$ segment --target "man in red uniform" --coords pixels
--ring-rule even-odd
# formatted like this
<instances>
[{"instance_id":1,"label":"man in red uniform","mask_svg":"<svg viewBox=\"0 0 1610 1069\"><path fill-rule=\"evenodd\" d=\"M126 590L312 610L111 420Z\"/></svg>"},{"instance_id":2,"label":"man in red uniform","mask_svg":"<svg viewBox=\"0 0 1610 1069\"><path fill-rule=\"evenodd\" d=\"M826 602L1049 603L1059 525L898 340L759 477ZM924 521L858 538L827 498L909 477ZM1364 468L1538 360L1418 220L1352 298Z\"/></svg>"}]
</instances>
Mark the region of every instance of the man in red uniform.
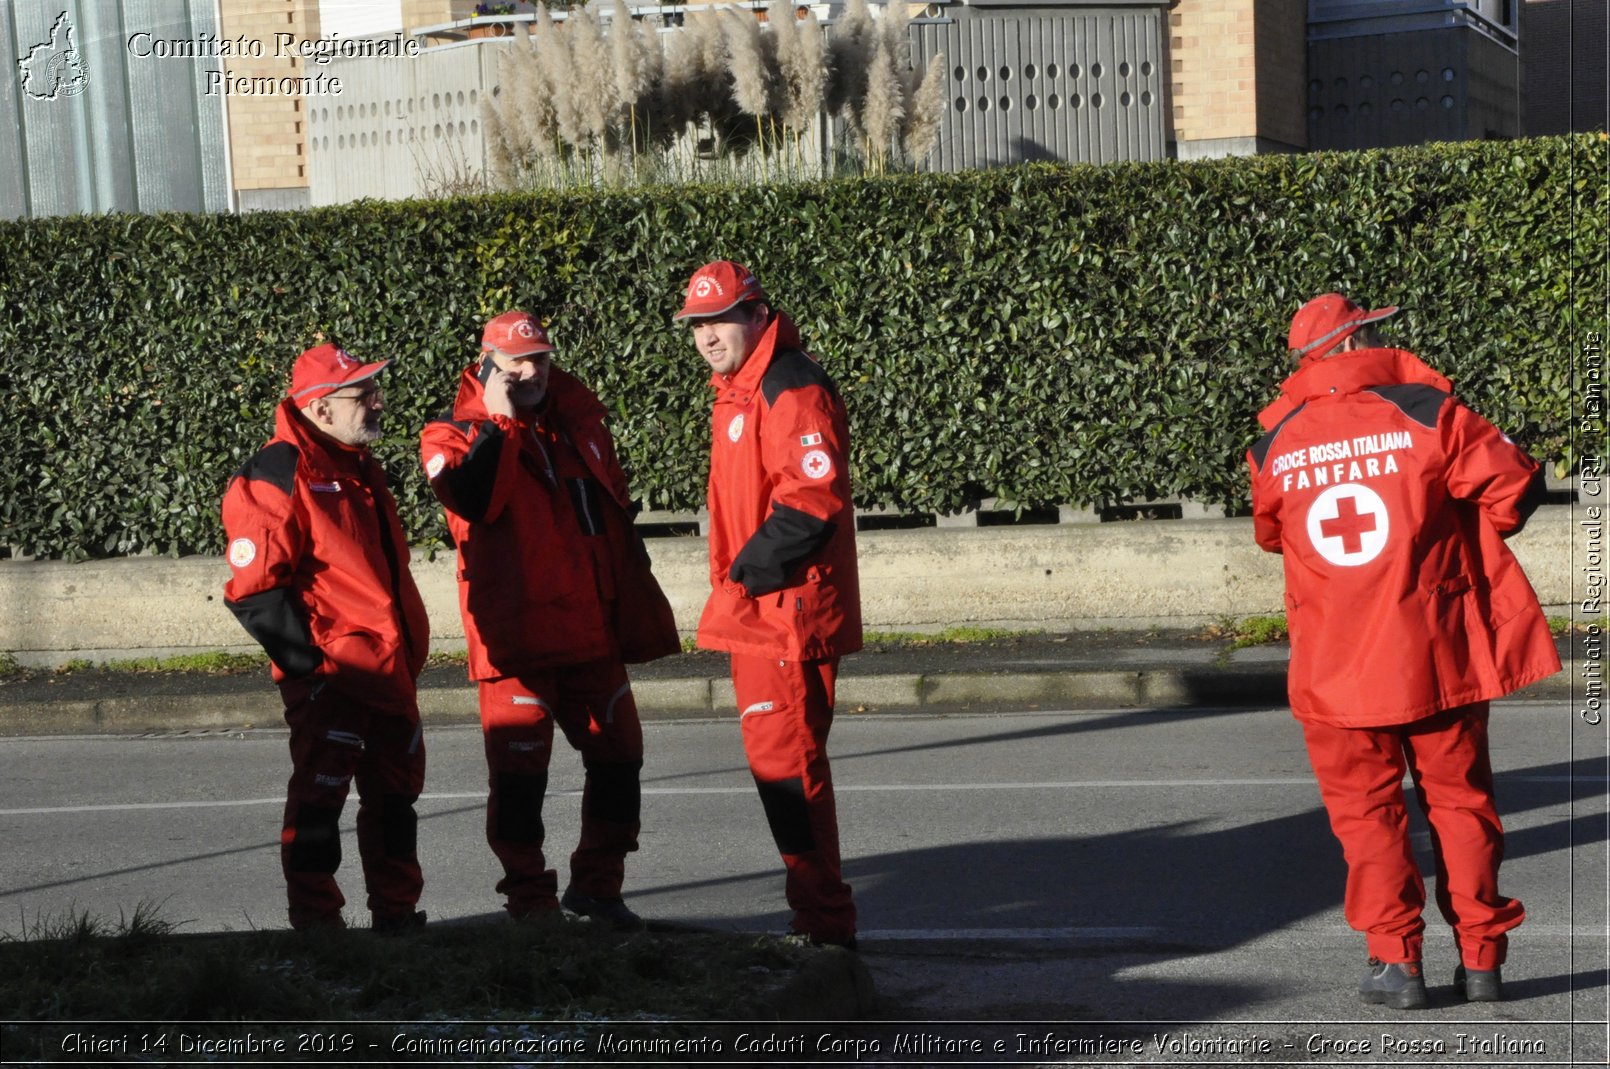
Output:
<instances>
[{"instance_id":1,"label":"man in red uniform","mask_svg":"<svg viewBox=\"0 0 1610 1069\"><path fill-rule=\"evenodd\" d=\"M512 917L554 916L559 907L629 931L643 926L621 897L625 854L637 849L643 745L640 722L624 666L681 650L670 606L649 570L647 554L632 525L627 484L596 396L577 379L552 365L549 336L534 316L514 310L494 318L484 327L481 358L463 371L453 408L423 429L420 454L431 486L444 507L459 556L459 590L472 679L477 681L490 783L486 835L506 874L497 886ZM556 720L586 768L580 841L570 860L570 882L561 899L544 854L543 805Z\"/></svg>"},{"instance_id":2,"label":"man in red uniform","mask_svg":"<svg viewBox=\"0 0 1610 1069\"><path fill-rule=\"evenodd\" d=\"M237 471L227 489L222 508L232 575L226 586L226 604L270 656L286 709L293 765L281 837L292 927L341 926L344 898L334 878L341 858L338 818L353 780L359 795L358 842L374 929L396 931L424 924L425 914L415 910L423 884L416 852L416 801L424 785L425 758L414 685L427 651L429 632L425 609L408 569L409 551L384 474L367 446L379 437L384 395L375 379L390 361L363 364L333 344L307 349L295 362L289 394L276 410L275 433L269 442Z\"/></svg>"},{"instance_id":3,"label":"man in red uniform","mask_svg":"<svg viewBox=\"0 0 1610 1069\"><path fill-rule=\"evenodd\" d=\"M1518 532L1543 495L1540 467L1510 440L1451 396L1449 382L1406 351L1380 347L1372 325L1397 309L1367 311L1337 293L1305 303L1292 320L1288 343L1300 364L1260 419L1269 431L1249 451L1256 539L1268 551L1283 553L1291 658L1287 685L1331 823L1349 865L1344 910L1350 926L1365 933L1371 963L1359 990L1364 1001L1408 1009L1427 1004L1421 961L1425 888L1409 842L1401 779L1407 769L1430 827L1439 911L1453 928L1460 955L1454 986L1469 1001L1498 1001L1508 932L1524 919L1522 904L1499 893L1497 877L1504 837L1493 799L1487 732L1489 701L1558 671L1560 663L1535 594L1503 539Z\"/></svg>"},{"instance_id":4,"label":"man in red uniform","mask_svg":"<svg viewBox=\"0 0 1610 1069\"><path fill-rule=\"evenodd\" d=\"M756 278L739 264L719 260L695 271L677 319L690 322L696 347L712 369L711 386L716 390L708 496L712 590L697 631L702 648L729 651L746 756L786 870L786 893L796 932L815 942L854 947L856 917L850 887L842 879L835 805L827 749L839 658L861 648L862 639L846 412L832 381L814 358L801 350L799 334L789 317L770 308Z\"/></svg>"}]
</instances>

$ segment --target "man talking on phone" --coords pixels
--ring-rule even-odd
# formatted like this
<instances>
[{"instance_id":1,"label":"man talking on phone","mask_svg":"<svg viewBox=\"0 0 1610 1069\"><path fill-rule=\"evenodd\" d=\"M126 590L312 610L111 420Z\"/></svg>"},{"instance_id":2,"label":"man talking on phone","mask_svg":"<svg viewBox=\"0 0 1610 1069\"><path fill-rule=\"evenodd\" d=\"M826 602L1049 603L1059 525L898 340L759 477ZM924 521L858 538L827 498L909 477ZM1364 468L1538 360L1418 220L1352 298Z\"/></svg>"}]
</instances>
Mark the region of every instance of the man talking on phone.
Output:
<instances>
[{"instance_id":1,"label":"man talking on phone","mask_svg":"<svg viewBox=\"0 0 1610 1069\"><path fill-rule=\"evenodd\" d=\"M624 931L641 929L642 921L622 900L624 857L637 848L643 742L637 710L625 666L680 651L674 619L632 523L626 477L617 459L602 404L590 389L551 362L554 347L543 324L526 312L511 310L490 320L483 330L481 358L463 371L453 407L422 430L421 459L457 546L459 589L471 679L477 681L490 785L487 837L505 872L497 887L514 919L553 917L562 909ZM545 857L542 812L555 724L583 760L585 778L579 842L570 859L569 885L562 895Z\"/></svg>"}]
</instances>

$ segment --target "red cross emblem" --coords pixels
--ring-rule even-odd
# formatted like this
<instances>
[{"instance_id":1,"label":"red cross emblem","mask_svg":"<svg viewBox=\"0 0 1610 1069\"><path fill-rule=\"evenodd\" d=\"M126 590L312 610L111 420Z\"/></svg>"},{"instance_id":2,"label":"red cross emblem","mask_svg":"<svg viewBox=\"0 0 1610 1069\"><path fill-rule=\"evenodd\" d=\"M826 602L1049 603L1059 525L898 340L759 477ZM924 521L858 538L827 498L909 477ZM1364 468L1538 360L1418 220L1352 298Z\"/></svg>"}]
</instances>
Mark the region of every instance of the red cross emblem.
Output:
<instances>
[{"instance_id":1,"label":"red cross emblem","mask_svg":"<svg viewBox=\"0 0 1610 1069\"><path fill-rule=\"evenodd\" d=\"M1387 544L1391 528L1389 512L1383 499L1371 487L1358 483L1334 485L1321 493L1308 508L1305 527L1311 544L1320 557L1332 564L1347 567L1362 565L1376 558Z\"/></svg>"},{"instance_id":2,"label":"red cross emblem","mask_svg":"<svg viewBox=\"0 0 1610 1069\"><path fill-rule=\"evenodd\" d=\"M1363 546L1361 534L1375 530L1377 526L1375 515L1371 513L1360 514L1357 510L1357 499L1353 497L1343 497L1337 503L1337 513L1334 517L1320 521L1322 535L1327 538L1342 538L1343 553L1356 554L1362 551Z\"/></svg>"},{"instance_id":3,"label":"red cross emblem","mask_svg":"<svg viewBox=\"0 0 1610 1069\"><path fill-rule=\"evenodd\" d=\"M810 479L820 479L826 477L832 470L831 460L826 452L821 450L811 450L802 458L801 465L803 471Z\"/></svg>"}]
</instances>

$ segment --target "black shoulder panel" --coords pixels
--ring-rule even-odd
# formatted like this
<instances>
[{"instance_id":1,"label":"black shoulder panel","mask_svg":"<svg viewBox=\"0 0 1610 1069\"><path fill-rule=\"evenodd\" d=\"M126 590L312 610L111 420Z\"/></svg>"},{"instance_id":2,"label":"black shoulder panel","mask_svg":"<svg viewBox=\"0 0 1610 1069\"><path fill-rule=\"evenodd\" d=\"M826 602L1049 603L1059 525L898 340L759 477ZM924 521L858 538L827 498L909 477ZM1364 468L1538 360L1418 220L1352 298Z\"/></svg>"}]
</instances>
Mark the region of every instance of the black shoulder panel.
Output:
<instances>
[{"instance_id":1,"label":"black shoulder panel","mask_svg":"<svg viewBox=\"0 0 1610 1069\"><path fill-rule=\"evenodd\" d=\"M445 423L450 427L456 427L462 435L469 435L470 429L476 425L468 420L460 420L452 419L452 409L445 409L436 419L430 420L430 423Z\"/></svg>"},{"instance_id":2,"label":"black shoulder panel","mask_svg":"<svg viewBox=\"0 0 1610 1069\"><path fill-rule=\"evenodd\" d=\"M235 474L239 477L272 485L289 495L293 493L299 454L298 448L289 442L277 441L266 446L242 464Z\"/></svg>"},{"instance_id":3,"label":"black shoulder panel","mask_svg":"<svg viewBox=\"0 0 1610 1069\"><path fill-rule=\"evenodd\" d=\"M762 380L761 389L768 405L775 404L777 397L787 390L813 386L823 387L836 400L837 394L835 385L821 365L800 350L784 350L775 354Z\"/></svg>"},{"instance_id":4,"label":"black shoulder panel","mask_svg":"<svg viewBox=\"0 0 1610 1069\"><path fill-rule=\"evenodd\" d=\"M1252 446L1250 451L1259 471L1263 470L1266 457L1276 438L1287 422L1297 415L1306 406L1299 406L1284 417L1278 424L1264 435Z\"/></svg>"},{"instance_id":5,"label":"black shoulder panel","mask_svg":"<svg viewBox=\"0 0 1610 1069\"><path fill-rule=\"evenodd\" d=\"M1392 404L1409 418L1428 429L1435 429L1439 412L1450 394L1431 386L1422 384L1399 384L1371 387L1369 391Z\"/></svg>"},{"instance_id":6,"label":"black shoulder panel","mask_svg":"<svg viewBox=\"0 0 1610 1069\"><path fill-rule=\"evenodd\" d=\"M460 431L467 434L474 425L472 421L453 419L453 406L448 406L428 423L443 423L451 425Z\"/></svg>"}]
</instances>

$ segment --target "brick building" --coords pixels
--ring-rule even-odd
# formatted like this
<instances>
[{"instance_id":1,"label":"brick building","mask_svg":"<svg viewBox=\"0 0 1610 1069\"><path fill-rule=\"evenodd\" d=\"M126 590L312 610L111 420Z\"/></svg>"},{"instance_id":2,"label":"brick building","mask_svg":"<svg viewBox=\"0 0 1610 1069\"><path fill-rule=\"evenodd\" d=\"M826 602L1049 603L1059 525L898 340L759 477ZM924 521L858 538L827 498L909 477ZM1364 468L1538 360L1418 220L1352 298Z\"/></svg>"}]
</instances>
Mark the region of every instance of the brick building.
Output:
<instances>
[{"instance_id":1,"label":"brick building","mask_svg":"<svg viewBox=\"0 0 1610 1069\"><path fill-rule=\"evenodd\" d=\"M1176 0L1168 15L1171 78L1171 138L1179 158L1300 150L1307 147L1305 88L1307 18L1302 4L1293 0Z\"/></svg>"},{"instance_id":2,"label":"brick building","mask_svg":"<svg viewBox=\"0 0 1610 1069\"><path fill-rule=\"evenodd\" d=\"M225 97L228 115L230 160L238 211L304 207L308 204L306 124L307 99L301 94L231 94ZM292 34L297 41L317 40L321 35L320 0L224 0L220 3L221 31L226 38L242 37L265 44L264 55L235 57L224 60L225 73L238 85L243 81L305 76L307 61L293 54L281 55L275 46L279 34Z\"/></svg>"}]
</instances>

